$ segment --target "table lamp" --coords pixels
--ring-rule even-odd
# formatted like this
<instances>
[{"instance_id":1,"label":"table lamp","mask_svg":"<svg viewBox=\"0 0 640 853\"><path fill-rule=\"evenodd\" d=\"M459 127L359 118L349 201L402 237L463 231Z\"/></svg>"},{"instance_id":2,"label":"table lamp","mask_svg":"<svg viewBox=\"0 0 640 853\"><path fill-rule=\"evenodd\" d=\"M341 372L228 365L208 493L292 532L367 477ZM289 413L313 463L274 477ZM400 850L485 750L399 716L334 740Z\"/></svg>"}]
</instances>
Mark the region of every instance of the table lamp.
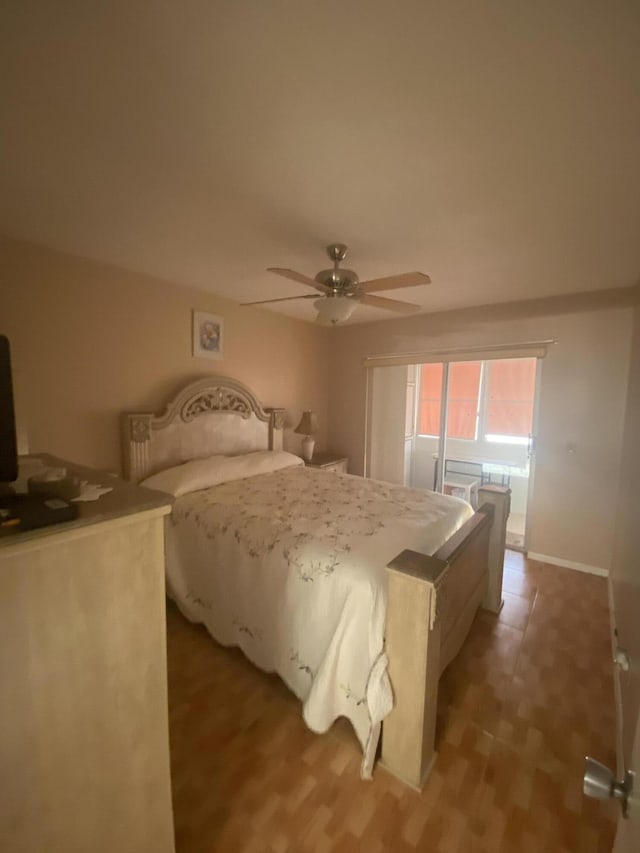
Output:
<instances>
[{"instance_id":1,"label":"table lamp","mask_svg":"<svg viewBox=\"0 0 640 853\"><path fill-rule=\"evenodd\" d=\"M302 442L302 454L305 461L310 462L313 456L315 442L313 435L317 432L318 426L316 413L311 411L304 411L298 425L294 430L297 434L301 434L305 436Z\"/></svg>"}]
</instances>

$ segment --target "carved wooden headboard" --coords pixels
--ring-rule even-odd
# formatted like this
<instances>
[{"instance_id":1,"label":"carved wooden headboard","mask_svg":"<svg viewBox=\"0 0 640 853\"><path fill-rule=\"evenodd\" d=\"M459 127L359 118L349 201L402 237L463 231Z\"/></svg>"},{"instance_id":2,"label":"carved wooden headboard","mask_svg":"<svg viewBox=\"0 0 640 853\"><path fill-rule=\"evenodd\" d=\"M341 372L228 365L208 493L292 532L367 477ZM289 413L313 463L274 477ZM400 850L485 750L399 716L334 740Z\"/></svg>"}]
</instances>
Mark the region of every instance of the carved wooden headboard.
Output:
<instances>
[{"instance_id":1,"label":"carved wooden headboard","mask_svg":"<svg viewBox=\"0 0 640 853\"><path fill-rule=\"evenodd\" d=\"M284 418L284 409L263 407L250 389L238 381L223 376L212 376L189 383L168 403L161 415L145 412L127 412L122 415L122 437L124 477L137 482L158 471L189 460L216 454L234 454L264 449L275 450L282 449Z\"/></svg>"}]
</instances>

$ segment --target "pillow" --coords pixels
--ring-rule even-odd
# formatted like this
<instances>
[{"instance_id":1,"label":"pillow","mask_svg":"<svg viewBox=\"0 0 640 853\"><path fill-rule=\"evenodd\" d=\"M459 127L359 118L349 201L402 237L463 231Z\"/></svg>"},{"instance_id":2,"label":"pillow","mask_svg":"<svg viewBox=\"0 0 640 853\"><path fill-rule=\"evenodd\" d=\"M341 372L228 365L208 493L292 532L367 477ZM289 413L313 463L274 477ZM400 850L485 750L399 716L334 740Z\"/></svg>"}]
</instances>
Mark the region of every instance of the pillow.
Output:
<instances>
[{"instance_id":1,"label":"pillow","mask_svg":"<svg viewBox=\"0 0 640 853\"><path fill-rule=\"evenodd\" d=\"M288 467L305 465L301 458L284 451L257 451L251 453L234 456L215 455L201 459L192 460L177 466L164 470L145 479L141 485L169 493L176 497L223 483L271 472Z\"/></svg>"}]
</instances>

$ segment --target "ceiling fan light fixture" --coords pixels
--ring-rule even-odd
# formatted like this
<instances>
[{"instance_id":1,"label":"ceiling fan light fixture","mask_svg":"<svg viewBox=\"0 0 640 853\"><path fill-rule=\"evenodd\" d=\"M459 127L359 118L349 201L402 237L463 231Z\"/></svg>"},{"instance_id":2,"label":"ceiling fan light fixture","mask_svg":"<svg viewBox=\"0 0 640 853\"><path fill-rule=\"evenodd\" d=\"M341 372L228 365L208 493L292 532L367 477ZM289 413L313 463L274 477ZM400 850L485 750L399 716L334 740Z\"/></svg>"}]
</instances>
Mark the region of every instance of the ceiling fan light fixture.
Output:
<instances>
[{"instance_id":1,"label":"ceiling fan light fixture","mask_svg":"<svg viewBox=\"0 0 640 853\"><path fill-rule=\"evenodd\" d=\"M334 325L338 323L346 321L351 316L357 305L356 301L350 297L338 295L328 295L319 299L314 302L314 306L318 312L317 318L317 322L323 325Z\"/></svg>"}]
</instances>

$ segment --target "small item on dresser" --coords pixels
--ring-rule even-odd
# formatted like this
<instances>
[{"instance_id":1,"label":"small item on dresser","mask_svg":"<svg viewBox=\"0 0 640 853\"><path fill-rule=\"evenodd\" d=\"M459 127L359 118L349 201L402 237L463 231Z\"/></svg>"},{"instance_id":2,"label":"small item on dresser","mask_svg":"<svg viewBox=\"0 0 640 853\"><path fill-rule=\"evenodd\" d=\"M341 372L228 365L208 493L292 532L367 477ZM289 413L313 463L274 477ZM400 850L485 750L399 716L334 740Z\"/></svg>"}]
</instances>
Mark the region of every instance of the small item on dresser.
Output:
<instances>
[{"instance_id":1,"label":"small item on dresser","mask_svg":"<svg viewBox=\"0 0 640 853\"><path fill-rule=\"evenodd\" d=\"M38 474L42 474L46 467L44 463L40 458L32 456L21 456L18 461L18 479L12 485L16 493L21 493L26 494L28 491L28 482L31 477Z\"/></svg>"},{"instance_id":2,"label":"small item on dresser","mask_svg":"<svg viewBox=\"0 0 640 853\"><path fill-rule=\"evenodd\" d=\"M62 498L67 501L76 497L80 494L81 488L81 484L79 478L67 474L66 468L46 468L42 471L32 476L28 479L28 490L29 494Z\"/></svg>"},{"instance_id":3,"label":"small item on dresser","mask_svg":"<svg viewBox=\"0 0 640 853\"><path fill-rule=\"evenodd\" d=\"M83 502L96 501L103 495L113 491L113 487L107 486L103 486L99 484L92 484L82 480L80 483L79 493L71 499L75 502Z\"/></svg>"},{"instance_id":4,"label":"small item on dresser","mask_svg":"<svg viewBox=\"0 0 640 853\"><path fill-rule=\"evenodd\" d=\"M0 536L13 533L26 531L74 520L78 517L78 508L63 498L42 494L17 494L9 498L0 501Z\"/></svg>"}]
</instances>

